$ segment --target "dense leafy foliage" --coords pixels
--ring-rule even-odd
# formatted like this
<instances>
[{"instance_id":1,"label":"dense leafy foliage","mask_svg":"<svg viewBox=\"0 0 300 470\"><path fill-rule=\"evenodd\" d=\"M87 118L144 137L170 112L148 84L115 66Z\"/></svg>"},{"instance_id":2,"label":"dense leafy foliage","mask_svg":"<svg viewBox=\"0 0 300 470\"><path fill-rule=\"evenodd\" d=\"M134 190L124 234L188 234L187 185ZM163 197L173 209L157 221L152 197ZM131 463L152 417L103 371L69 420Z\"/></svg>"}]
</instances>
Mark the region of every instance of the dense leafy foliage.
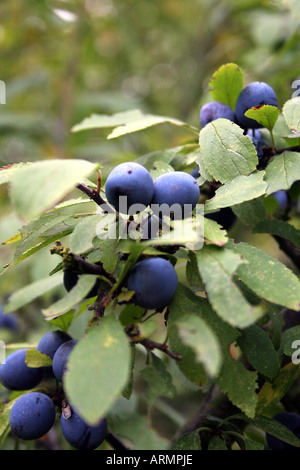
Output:
<instances>
[{"instance_id":1,"label":"dense leafy foliage","mask_svg":"<svg viewBox=\"0 0 300 470\"><path fill-rule=\"evenodd\" d=\"M151 133L152 127L167 124L179 137L176 145L132 158L107 171L105 164L84 159L53 158L2 166L0 173L0 184L7 184L10 202L23 224L20 230L4 241L12 256L2 270L3 277L36 257L51 256L55 260L47 275L28 284L22 283L8 298L0 317L0 326L9 331L7 347L14 350L0 367L0 380L3 386L3 404L0 409L0 444L4 443L11 430L13 435L24 440L39 439L55 425L55 405L61 414L60 425L65 440L76 449L93 449L102 445L105 438L114 445L137 449L212 450L299 447L299 405L295 406L297 426L291 426L289 419L277 419L285 404L285 397L300 375L294 344L300 337L299 223L300 179L300 100L297 96L283 103L276 99L276 86L257 81L245 83L242 67L227 62L210 77L209 88L213 102L205 104L200 111L201 128L176 118L153 114L140 109L120 109L117 113L82 116L72 128L72 137L109 128L108 142L113 146L116 139L143 131ZM18 324L11 315L39 301L44 334L25 344L18 337ZM153 410L173 422L173 435L160 437ZM203 400L194 418L188 423L188 397L194 393ZM128 207L136 204L135 211L124 209L119 201L120 196L126 196ZM184 403L185 416L176 407L176 398ZM150 204L166 204L162 210ZM148 421L142 408L148 406ZM190 205L190 211L183 211L185 203Z\"/></svg>"}]
</instances>

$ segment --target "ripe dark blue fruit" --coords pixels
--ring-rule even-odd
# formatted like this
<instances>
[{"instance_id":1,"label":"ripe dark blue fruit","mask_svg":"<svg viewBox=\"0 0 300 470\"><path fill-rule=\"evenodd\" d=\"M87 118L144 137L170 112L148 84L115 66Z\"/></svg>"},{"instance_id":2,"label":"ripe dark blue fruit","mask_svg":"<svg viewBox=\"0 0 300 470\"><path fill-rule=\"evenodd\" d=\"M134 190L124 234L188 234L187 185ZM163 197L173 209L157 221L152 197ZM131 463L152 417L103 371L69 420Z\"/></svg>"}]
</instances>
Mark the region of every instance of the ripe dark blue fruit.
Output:
<instances>
[{"instance_id":1,"label":"ripe dark blue fruit","mask_svg":"<svg viewBox=\"0 0 300 470\"><path fill-rule=\"evenodd\" d=\"M91 426L85 423L83 419L71 408L72 414L70 418L66 419L62 413L61 418L61 426L63 434L66 440L75 448L79 450L91 450L95 449L101 445L105 438L107 430L107 423L106 419L101 420L97 426Z\"/></svg>"},{"instance_id":2,"label":"ripe dark blue fruit","mask_svg":"<svg viewBox=\"0 0 300 470\"><path fill-rule=\"evenodd\" d=\"M255 129L263 127L256 121L252 119L248 118L244 115L247 110L253 107L259 107L257 106L267 105L278 106L278 103L276 95L274 91L267 83L263 82L256 81L251 83L242 90L237 100L235 112L238 123L242 128L247 129Z\"/></svg>"},{"instance_id":3,"label":"ripe dark blue fruit","mask_svg":"<svg viewBox=\"0 0 300 470\"><path fill-rule=\"evenodd\" d=\"M54 355L53 360L53 365L52 365L54 376L55 374L56 379L62 382L62 379L64 374L67 369L67 362L70 354L73 348L74 348L78 341L76 340L71 340L62 344L57 350Z\"/></svg>"},{"instance_id":4,"label":"ripe dark blue fruit","mask_svg":"<svg viewBox=\"0 0 300 470\"><path fill-rule=\"evenodd\" d=\"M118 165L112 170L107 179L105 187L106 195L109 203L119 212L133 214L138 211L130 210L130 206L136 204L140 204L146 207L149 205L152 199L154 191L154 187L152 178L149 172L144 167L137 163L133 162L127 162ZM127 207L119 200L119 196L127 196Z\"/></svg>"},{"instance_id":5,"label":"ripe dark blue fruit","mask_svg":"<svg viewBox=\"0 0 300 470\"><path fill-rule=\"evenodd\" d=\"M273 195L276 199L278 203L279 207L280 210L284 210L287 205L288 201L288 197L286 192L283 190L282 190L275 192Z\"/></svg>"},{"instance_id":6,"label":"ripe dark blue fruit","mask_svg":"<svg viewBox=\"0 0 300 470\"><path fill-rule=\"evenodd\" d=\"M282 412L273 417L273 419L279 422L288 428L292 432L300 439L300 417L298 414L290 412ZM300 449L287 443L269 434L266 434L266 438L268 446L273 450L298 450Z\"/></svg>"},{"instance_id":7,"label":"ripe dark blue fruit","mask_svg":"<svg viewBox=\"0 0 300 470\"><path fill-rule=\"evenodd\" d=\"M53 359L55 353L60 346L66 342L72 340L71 336L64 332L59 330L55 330L57 331L52 331L45 334L40 341L36 349L49 357ZM53 371L51 366L49 367L45 367L43 368L46 375L53 375Z\"/></svg>"},{"instance_id":8,"label":"ripe dark blue fruit","mask_svg":"<svg viewBox=\"0 0 300 470\"><path fill-rule=\"evenodd\" d=\"M65 270L64 273L63 280L65 289L66 289L68 293L77 283L79 279L79 274L73 271L69 270ZM99 282L97 278L95 282L95 283L90 292L86 295L86 299L94 297L98 294Z\"/></svg>"},{"instance_id":9,"label":"ripe dark blue fruit","mask_svg":"<svg viewBox=\"0 0 300 470\"><path fill-rule=\"evenodd\" d=\"M169 304L176 292L178 281L176 271L169 261L162 258L150 258L137 263L129 274L127 282L128 289L136 292L132 300L138 305L147 309L155 309L163 307Z\"/></svg>"},{"instance_id":10,"label":"ripe dark blue fruit","mask_svg":"<svg viewBox=\"0 0 300 470\"><path fill-rule=\"evenodd\" d=\"M10 413L10 425L14 434L21 439L28 440L32 440L40 438L46 434L53 426L55 419L55 408L53 403L48 396L42 393L34 392L21 396L14 404Z\"/></svg>"},{"instance_id":11,"label":"ripe dark blue fruit","mask_svg":"<svg viewBox=\"0 0 300 470\"><path fill-rule=\"evenodd\" d=\"M169 215L170 208L174 205L178 206L178 208L174 207L172 211L174 214L175 218L180 218L183 216L188 216L197 203L200 195L200 190L196 180L193 176L187 173L179 171L175 171L173 172L165 173L157 178L154 183L154 194L151 205L153 212L160 215ZM152 205L162 205L165 204L165 207L158 208Z\"/></svg>"},{"instance_id":12,"label":"ripe dark blue fruit","mask_svg":"<svg viewBox=\"0 0 300 470\"><path fill-rule=\"evenodd\" d=\"M222 226L225 230L229 230L233 225L236 219L236 217L231 208L227 207L219 210L218 212L207 214L204 216L207 218L215 221Z\"/></svg>"},{"instance_id":13,"label":"ripe dark blue fruit","mask_svg":"<svg viewBox=\"0 0 300 470\"><path fill-rule=\"evenodd\" d=\"M213 101L208 103L201 107L200 114L200 123L202 128L206 126L210 122L215 120L219 118L224 118L229 120L235 123L235 115L233 110L227 105L223 103L217 101Z\"/></svg>"},{"instance_id":14,"label":"ripe dark blue fruit","mask_svg":"<svg viewBox=\"0 0 300 470\"><path fill-rule=\"evenodd\" d=\"M4 309L2 308L0 308L0 329L3 328L8 329L12 331L18 331L19 327L18 321L15 315L13 314L4 314Z\"/></svg>"},{"instance_id":15,"label":"ripe dark blue fruit","mask_svg":"<svg viewBox=\"0 0 300 470\"><path fill-rule=\"evenodd\" d=\"M21 349L10 354L6 359L6 362L0 366L0 382L7 388L13 390L28 390L36 386L42 379L43 373L41 368L32 368L28 367L25 363L26 349Z\"/></svg>"},{"instance_id":16,"label":"ripe dark blue fruit","mask_svg":"<svg viewBox=\"0 0 300 470\"><path fill-rule=\"evenodd\" d=\"M257 129L254 135L253 130L254 129L252 129L248 131L247 134L251 139L254 145L259 159L263 156L263 146L266 146L265 142L262 139L261 134Z\"/></svg>"},{"instance_id":17,"label":"ripe dark blue fruit","mask_svg":"<svg viewBox=\"0 0 300 470\"><path fill-rule=\"evenodd\" d=\"M196 179L200 177L199 167L196 167L198 168L194 168L191 172L191 175Z\"/></svg>"}]
</instances>

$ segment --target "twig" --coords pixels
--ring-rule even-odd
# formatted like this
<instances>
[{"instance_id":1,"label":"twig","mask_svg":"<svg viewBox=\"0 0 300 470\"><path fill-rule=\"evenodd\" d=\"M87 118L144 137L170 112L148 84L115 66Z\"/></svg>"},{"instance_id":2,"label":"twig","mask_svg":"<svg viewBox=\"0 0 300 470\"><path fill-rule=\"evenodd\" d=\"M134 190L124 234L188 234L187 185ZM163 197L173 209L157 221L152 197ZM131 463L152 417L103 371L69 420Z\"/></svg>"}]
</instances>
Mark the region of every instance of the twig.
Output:
<instances>
[{"instance_id":1,"label":"twig","mask_svg":"<svg viewBox=\"0 0 300 470\"><path fill-rule=\"evenodd\" d=\"M176 353L169 351L168 346L167 344L159 343L146 338L138 342L143 345L146 349L152 351L153 349L157 349L160 350L166 354L170 357L176 360L181 360L183 356L181 356Z\"/></svg>"},{"instance_id":2,"label":"twig","mask_svg":"<svg viewBox=\"0 0 300 470\"><path fill-rule=\"evenodd\" d=\"M81 183L76 186L76 187L84 193L106 212L111 213L115 213L115 211L101 196L97 190L88 188L85 184Z\"/></svg>"},{"instance_id":3,"label":"twig","mask_svg":"<svg viewBox=\"0 0 300 470\"><path fill-rule=\"evenodd\" d=\"M116 450L120 450L124 451L125 450L129 450L129 448L125 446L123 442L110 430L109 428L106 437L106 441Z\"/></svg>"},{"instance_id":4,"label":"twig","mask_svg":"<svg viewBox=\"0 0 300 470\"><path fill-rule=\"evenodd\" d=\"M288 240L279 236L274 235L274 237L278 244L280 249L290 258L296 267L300 270L300 252L291 241Z\"/></svg>"}]
</instances>

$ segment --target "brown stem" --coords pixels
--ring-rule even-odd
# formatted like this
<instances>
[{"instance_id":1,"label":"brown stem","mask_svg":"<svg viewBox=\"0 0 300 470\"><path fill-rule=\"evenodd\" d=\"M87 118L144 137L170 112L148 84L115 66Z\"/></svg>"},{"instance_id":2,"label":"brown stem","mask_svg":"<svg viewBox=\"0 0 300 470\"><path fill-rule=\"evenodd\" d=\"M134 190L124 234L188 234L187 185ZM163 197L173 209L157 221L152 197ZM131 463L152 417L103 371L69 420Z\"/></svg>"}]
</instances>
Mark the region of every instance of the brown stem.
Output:
<instances>
[{"instance_id":1,"label":"brown stem","mask_svg":"<svg viewBox=\"0 0 300 470\"><path fill-rule=\"evenodd\" d=\"M295 246L292 242L284 238L274 235L274 237L276 240L278 244L280 249L290 258L296 267L300 270L300 252Z\"/></svg>"},{"instance_id":2,"label":"brown stem","mask_svg":"<svg viewBox=\"0 0 300 470\"><path fill-rule=\"evenodd\" d=\"M108 431L106 437L106 441L116 450L120 450L124 451L125 450L129 450L119 438L112 432L110 428L108 428Z\"/></svg>"},{"instance_id":3,"label":"brown stem","mask_svg":"<svg viewBox=\"0 0 300 470\"><path fill-rule=\"evenodd\" d=\"M84 193L98 205L102 207L103 210L109 213L115 213L114 209L103 199L97 190L88 188L85 184L81 183L77 185L77 189L81 190Z\"/></svg>"},{"instance_id":4,"label":"brown stem","mask_svg":"<svg viewBox=\"0 0 300 470\"><path fill-rule=\"evenodd\" d=\"M153 351L151 350L156 349L160 350L166 354L170 357L176 360L181 360L183 356L181 356L168 350L168 345L164 343L159 343L146 338L138 342L141 344L148 350Z\"/></svg>"}]
</instances>

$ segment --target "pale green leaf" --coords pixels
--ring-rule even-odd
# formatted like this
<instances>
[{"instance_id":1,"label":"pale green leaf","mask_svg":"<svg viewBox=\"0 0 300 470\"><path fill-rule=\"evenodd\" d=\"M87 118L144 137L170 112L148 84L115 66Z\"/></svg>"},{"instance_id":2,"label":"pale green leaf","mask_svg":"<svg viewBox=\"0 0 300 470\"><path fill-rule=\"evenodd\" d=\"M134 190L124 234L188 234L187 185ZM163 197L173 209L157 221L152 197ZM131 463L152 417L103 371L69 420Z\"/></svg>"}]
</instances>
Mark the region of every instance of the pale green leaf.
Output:
<instances>
[{"instance_id":1,"label":"pale green leaf","mask_svg":"<svg viewBox=\"0 0 300 470\"><path fill-rule=\"evenodd\" d=\"M272 157L266 169L265 180L268 185L267 192L267 196L279 190L286 190L290 188L294 182L300 179L300 153L296 152L287 151L279 155Z\"/></svg>"},{"instance_id":2,"label":"pale green leaf","mask_svg":"<svg viewBox=\"0 0 300 470\"><path fill-rule=\"evenodd\" d=\"M9 313L14 311L26 305L35 299L41 296L45 293L62 284L63 280L62 272L54 276L45 278L28 285L15 292L10 296L6 305L5 306L5 313Z\"/></svg>"},{"instance_id":3,"label":"pale green leaf","mask_svg":"<svg viewBox=\"0 0 300 470\"><path fill-rule=\"evenodd\" d=\"M76 345L71 354L68 363L68 369L64 377L64 387L67 395L70 401L80 414L89 424L94 425L108 412L114 401L119 394L127 384L130 372L131 357L128 339L121 325L114 315L111 314L101 320L101 325L90 330L87 335Z\"/></svg>"},{"instance_id":4,"label":"pale green leaf","mask_svg":"<svg viewBox=\"0 0 300 470\"><path fill-rule=\"evenodd\" d=\"M226 119L218 119L206 125L200 132L200 136L199 140L201 153L201 158L206 170L210 173L215 180L224 183L229 182L239 176L248 175L255 170L258 163L258 159L256 151L252 141L248 136L243 135L243 130L236 124Z\"/></svg>"},{"instance_id":5,"label":"pale green leaf","mask_svg":"<svg viewBox=\"0 0 300 470\"><path fill-rule=\"evenodd\" d=\"M14 173L11 179L12 186L11 189L11 196L17 212L23 218L29 220L35 218L48 209L50 209L62 199L85 177L95 171L96 165L84 160L55 160L51 159L33 163L20 169Z\"/></svg>"},{"instance_id":6,"label":"pale green leaf","mask_svg":"<svg viewBox=\"0 0 300 470\"><path fill-rule=\"evenodd\" d=\"M212 377L216 377L220 371L221 363L221 353L218 341L210 327L207 324L201 317L187 313L173 323L173 327L177 328L179 338L181 339L182 343L194 351L196 364L199 363L203 365L207 373Z\"/></svg>"},{"instance_id":7,"label":"pale green leaf","mask_svg":"<svg viewBox=\"0 0 300 470\"><path fill-rule=\"evenodd\" d=\"M43 315L45 316L47 320L52 320L57 317L67 312L77 305L81 300L83 300L93 287L96 280L96 276L92 275L81 275L75 287L62 298L47 308L42 310Z\"/></svg>"},{"instance_id":8,"label":"pale green leaf","mask_svg":"<svg viewBox=\"0 0 300 470\"><path fill-rule=\"evenodd\" d=\"M239 176L218 189L214 197L206 202L205 207L206 211L212 211L221 208L236 205L257 198L265 193L267 188L267 183L263 180L265 174L264 170L259 172L256 172L248 176Z\"/></svg>"},{"instance_id":9,"label":"pale green leaf","mask_svg":"<svg viewBox=\"0 0 300 470\"><path fill-rule=\"evenodd\" d=\"M296 275L281 262L262 251L245 243L240 243L236 244L230 240L227 245L232 250L246 261L238 267L236 273L247 286L258 295L270 302L295 310L300 310L300 282Z\"/></svg>"},{"instance_id":10,"label":"pale green leaf","mask_svg":"<svg viewBox=\"0 0 300 470\"><path fill-rule=\"evenodd\" d=\"M100 219L99 214L94 216L90 216L82 218L75 228L70 238L70 250L74 253L80 254L84 253L92 248L93 248L93 240L96 236L96 228L99 223Z\"/></svg>"},{"instance_id":11,"label":"pale green leaf","mask_svg":"<svg viewBox=\"0 0 300 470\"><path fill-rule=\"evenodd\" d=\"M180 126L186 127L198 133L197 129L179 120L164 116L158 116L144 113L138 109L115 114L111 116L105 115L93 115L89 118L87 118L81 123L73 127L71 131L76 132L88 129L114 127L114 130L109 134L108 139L116 138L123 135L142 130L161 123L168 123Z\"/></svg>"},{"instance_id":12,"label":"pale green leaf","mask_svg":"<svg viewBox=\"0 0 300 470\"><path fill-rule=\"evenodd\" d=\"M300 132L300 97L296 97L289 100L284 104L283 109L283 115L287 125L290 129L296 132Z\"/></svg>"},{"instance_id":13,"label":"pale green leaf","mask_svg":"<svg viewBox=\"0 0 300 470\"><path fill-rule=\"evenodd\" d=\"M240 256L225 248L220 249L214 246L208 246L201 249L197 254L198 269L204 282L208 297L214 309L223 320L234 326L244 328L254 323L262 314L260 309L249 304L246 300L237 286L234 282L233 275L239 266L244 262Z\"/></svg>"},{"instance_id":14,"label":"pale green leaf","mask_svg":"<svg viewBox=\"0 0 300 470\"><path fill-rule=\"evenodd\" d=\"M228 236L226 230L223 229L221 225L219 225L216 221L209 219L205 217L204 220L204 235L205 239L218 246L222 246L226 244L228 240Z\"/></svg>"}]
</instances>

